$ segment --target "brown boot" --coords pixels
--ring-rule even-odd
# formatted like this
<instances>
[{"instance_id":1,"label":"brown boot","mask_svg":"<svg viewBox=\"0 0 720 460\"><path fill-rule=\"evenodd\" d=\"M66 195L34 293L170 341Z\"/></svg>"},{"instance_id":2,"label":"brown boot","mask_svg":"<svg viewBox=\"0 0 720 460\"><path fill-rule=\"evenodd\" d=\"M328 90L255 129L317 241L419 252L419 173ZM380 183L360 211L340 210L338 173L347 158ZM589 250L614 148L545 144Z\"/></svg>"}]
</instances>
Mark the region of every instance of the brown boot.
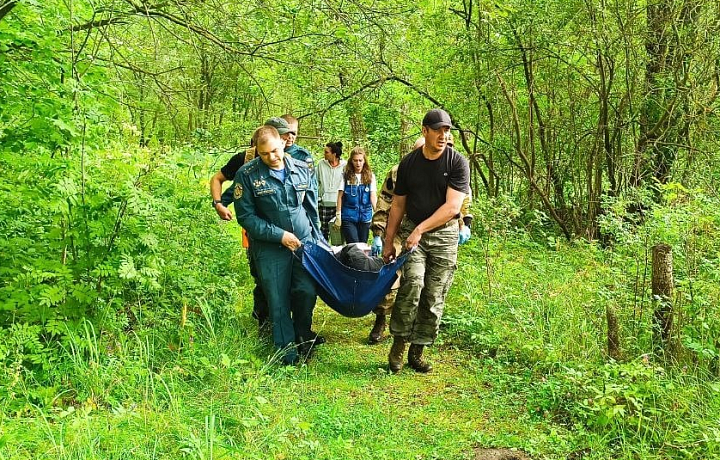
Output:
<instances>
[{"instance_id":1,"label":"brown boot","mask_svg":"<svg viewBox=\"0 0 720 460\"><path fill-rule=\"evenodd\" d=\"M391 347L388 359L389 365L389 370L393 373L398 373L402 369L403 365L403 360L405 348L405 340L403 337L395 336L392 347Z\"/></svg>"},{"instance_id":2,"label":"brown boot","mask_svg":"<svg viewBox=\"0 0 720 460\"><path fill-rule=\"evenodd\" d=\"M384 338L383 335L387 323L386 320L386 315L382 314L377 314L374 325L370 333L369 338L369 344L376 344L380 342Z\"/></svg>"},{"instance_id":3,"label":"brown boot","mask_svg":"<svg viewBox=\"0 0 720 460\"><path fill-rule=\"evenodd\" d=\"M432 371L432 365L428 362L423 360L422 357L425 345L415 344L411 344L408 351L408 365L413 369L418 372L423 373L427 373Z\"/></svg>"}]
</instances>

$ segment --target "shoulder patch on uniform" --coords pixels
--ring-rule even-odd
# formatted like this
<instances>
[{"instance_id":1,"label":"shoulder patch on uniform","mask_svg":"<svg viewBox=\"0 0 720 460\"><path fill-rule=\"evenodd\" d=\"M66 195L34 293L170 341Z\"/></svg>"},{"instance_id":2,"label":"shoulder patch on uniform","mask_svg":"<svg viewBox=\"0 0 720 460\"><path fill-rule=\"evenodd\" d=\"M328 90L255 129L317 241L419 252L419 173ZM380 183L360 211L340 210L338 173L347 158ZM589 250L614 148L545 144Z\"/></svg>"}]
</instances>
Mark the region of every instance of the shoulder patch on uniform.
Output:
<instances>
[{"instance_id":1,"label":"shoulder patch on uniform","mask_svg":"<svg viewBox=\"0 0 720 460\"><path fill-rule=\"evenodd\" d=\"M244 174L248 175L252 172L258 167L259 157L255 157L249 162L244 165L241 169L242 171L243 169Z\"/></svg>"},{"instance_id":2,"label":"shoulder patch on uniform","mask_svg":"<svg viewBox=\"0 0 720 460\"><path fill-rule=\"evenodd\" d=\"M307 168L312 169L312 166L306 161L308 160L300 160L291 157L291 159L293 163L293 165L298 166L302 168Z\"/></svg>"},{"instance_id":3,"label":"shoulder patch on uniform","mask_svg":"<svg viewBox=\"0 0 720 460\"><path fill-rule=\"evenodd\" d=\"M235 188L233 192L233 196L234 200L237 200L241 198L243 193L243 189L241 184L237 183L235 184Z\"/></svg>"}]
</instances>

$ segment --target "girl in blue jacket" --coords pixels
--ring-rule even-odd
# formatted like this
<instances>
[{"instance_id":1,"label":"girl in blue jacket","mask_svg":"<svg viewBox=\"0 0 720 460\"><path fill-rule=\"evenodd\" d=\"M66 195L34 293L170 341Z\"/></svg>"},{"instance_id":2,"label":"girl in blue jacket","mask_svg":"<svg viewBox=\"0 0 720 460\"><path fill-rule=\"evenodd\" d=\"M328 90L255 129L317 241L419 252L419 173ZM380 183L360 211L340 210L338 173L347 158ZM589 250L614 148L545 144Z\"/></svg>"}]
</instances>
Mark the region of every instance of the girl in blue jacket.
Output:
<instances>
[{"instance_id":1,"label":"girl in blue jacket","mask_svg":"<svg viewBox=\"0 0 720 460\"><path fill-rule=\"evenodd\" d=\"M338 190L337 211L335 225L340 226L344 238L347 243L367 243L372 216L377 202L376 178L370 167L365 150L361 147L355 147L351 152L350 157L343 174L343 180Z\"/></svg>"}]
</instances>

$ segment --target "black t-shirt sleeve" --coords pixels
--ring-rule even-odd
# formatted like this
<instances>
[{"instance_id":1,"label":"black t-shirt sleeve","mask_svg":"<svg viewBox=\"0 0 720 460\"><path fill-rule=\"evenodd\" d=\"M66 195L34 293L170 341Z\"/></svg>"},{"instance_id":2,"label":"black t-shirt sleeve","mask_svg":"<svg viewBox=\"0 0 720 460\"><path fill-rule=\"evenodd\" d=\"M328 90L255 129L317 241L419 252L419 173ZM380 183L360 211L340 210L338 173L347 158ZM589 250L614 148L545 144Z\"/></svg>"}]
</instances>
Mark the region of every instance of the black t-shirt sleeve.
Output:
<instances>
[{"instance_id":1,"label":"black t-shirt sleeve","mask_svg":"<svg viewBox=\"0 0 720 460\"><path fill-rule=\"evenodd\" d=\"M470 191L470 175L469 164L466 158L456 152L455 153L452 158L450 171L449 174L448 186L455 190L468 194Z\"/></svg>"},{"instance_id":2,"label":"black t-shirt sleeve","mask_svg":"<svg viewBox=\"0 0 720 460\"><path fill-rule=\"evenodd\" d=\"M245 157L245 153L238 153L233 156L227 163L226 165L221 168L221 172L227 180L233 180L237 172L243 164Z\"/></svg>"}]
</instances>

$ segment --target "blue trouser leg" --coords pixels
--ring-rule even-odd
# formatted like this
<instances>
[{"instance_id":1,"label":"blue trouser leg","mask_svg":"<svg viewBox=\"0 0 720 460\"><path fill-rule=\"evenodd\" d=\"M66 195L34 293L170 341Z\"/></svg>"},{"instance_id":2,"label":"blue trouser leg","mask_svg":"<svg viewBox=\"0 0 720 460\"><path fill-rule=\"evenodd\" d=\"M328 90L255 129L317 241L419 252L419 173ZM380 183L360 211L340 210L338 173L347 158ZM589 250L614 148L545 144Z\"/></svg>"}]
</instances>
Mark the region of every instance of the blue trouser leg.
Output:
<instances>
[{"instance_id":1,"label":"blue trouser leg","mask_svg":"<svg viewBox=\"0 0 720 460\"><path fill-rule=\"evenodd\" d=\"M265 292L267 296L270 313L273 324L273 339L275 347L281 350L285 350L284 362L293 362L297 357L297 351L292 345L298 340L308 340L311 335L312 316L316 299L316 293L315 282L302 266L300 261L286 248L278 246L263 245L263 248L256 248L256 254L257 269Z\"/></svg>"},{"instance_id":2,"label":"blue trouser leg","mask_svg":"<svg viewBox=\"0 0 720 460\"><path fill-rule=\"evenodd\" d=\"M256 248L256 259L259 276L267 297L271 319L273 323L273 341L276 348L280 350L285 350L284 361L291 362L297 358L297 353L293 346L295 338L295 331L291 314L290 290L291 282L293 257L289 250L280 247L276 248L263 247L262 249Z\"/></svg>"},{"instance_id":3,"label":"blue trouser leg","mask_svg":"<svg viewBox=\"0 0 720 460\"><path fill-rule=\"evenodd\" d=\"M341 231L346 243L355 243L360 242L358 231L357 223L351 222L347 222L343 220L341 223Z\"/></svg>"},{"instance_id":4,"label":"blue trouser leg","mask_svg":"<svg viewBox=\"0 0 720 460\"><path fill-rule=\"evenodd\" d=\"M291 284L290 288L291 308L296 342L301 343L309 340L314 334L311 333L312 317L316 301L316 288L315 281L305 269L297 258L293 257Z\"/></svg>"}]
</instances>

